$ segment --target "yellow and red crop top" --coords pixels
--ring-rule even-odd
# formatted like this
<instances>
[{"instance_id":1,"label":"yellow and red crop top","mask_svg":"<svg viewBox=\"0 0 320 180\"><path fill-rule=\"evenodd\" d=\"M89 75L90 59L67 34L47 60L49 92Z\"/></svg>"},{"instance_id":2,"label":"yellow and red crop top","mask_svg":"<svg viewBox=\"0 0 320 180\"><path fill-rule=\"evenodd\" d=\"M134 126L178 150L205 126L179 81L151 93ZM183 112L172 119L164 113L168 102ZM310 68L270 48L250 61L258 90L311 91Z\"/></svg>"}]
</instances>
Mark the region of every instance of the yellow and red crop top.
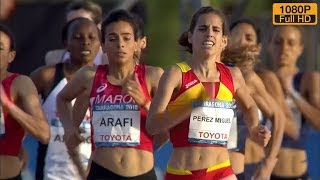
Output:
<instances>
[{"instance_id":1,"label":"yellow and red crop top","mask_svg":"<svg viewBox=\"0 0 320 180\"><path fill-rule=\"evenodd\" d=\"M182 73L182 84L177 96L170 100L167 108L170 113L181 113L186 105L192 106L192 102L198 100L202 101L211 100L218 100L232 102L234 93L233 79L230 71L225 65L220 63L216 63L217 70L220 72L219 82L201 82L197 77L193 71L188 65L187 63L183 62L181 63L177 63L177 66L181 69ZM187 118L181 123L170 129L170 137L173 147L178 147L199 146L203 147L210 146L218 146L211 144L191 143L188 141L188 137L190 118ZM214 89L212 88L209 87L214 87Z\"/></svg>"}]
</instances>

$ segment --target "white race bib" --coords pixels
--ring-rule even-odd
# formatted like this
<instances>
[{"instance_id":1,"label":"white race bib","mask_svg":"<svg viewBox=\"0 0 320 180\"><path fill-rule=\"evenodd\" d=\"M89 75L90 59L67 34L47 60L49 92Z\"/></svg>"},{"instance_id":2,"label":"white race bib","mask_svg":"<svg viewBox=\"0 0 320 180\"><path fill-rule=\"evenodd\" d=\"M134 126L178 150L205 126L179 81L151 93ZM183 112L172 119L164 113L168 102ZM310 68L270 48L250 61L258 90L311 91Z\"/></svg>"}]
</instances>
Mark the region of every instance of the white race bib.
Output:
<instances>
[{"instance_id":1,"label":"white race bib","mask_svg":"<svg viewBox=\"0 0 320 180\"><path fill-rule=\"evenodd\" d=\"M86 120L82 120L84 121L80 124L80 128L85 131L80 135L86 140L84 142L79 145L79 155L81 156L82 164L84 164L86 168L88 165L88 160L90 159L91 151L92 153L91 142L91 126L90 121Z\"/></svg>"},{"instance_id":2,"label":"white race bib","mask_svg":"<svg viewBox=\"0 0 320 180\"><path fill-rule=\"evenodd\" d=\"M64 143L64 129L61 122L58 118L54 118L49 121L50 125L50 132L51 136L48 150L49 154L53 153L54 154L58 154L62 156L64 154L66 155L64 158L68 157L66 156L68 155L64 152L67 151L67 150Z\"/></svg>"},{"instance_id":3,"label":"white race bib","mask_svg":"<svg viewBox=\"0 0 320 180\"><path fill-rule=\"evenodd\" d=\"M93 107L93 117L92 122L94 129L94 140L97 147L123 146L135 146L140 144L140 108L137 104L131 103L115 103L111 104L110 103L106 104L95 104Z\"/></svg>"},{"instance_id":4,"label":"white race bib","mask_svg":"<svg viewBox=\"0 0 320 180\"><path fill-rule=\"evenodd\" d=\"M0 104L0 137L4 135L5 133L5 127L4 116L2 107Z\"/></svg>"},{"instance_id":5,"label":"white race bib","mask_svg":"<svg viewBox=\"0 0 320 180\"><path fill-rule=\"evenodd\" d=\"M213 101L193 101L193 109L190 118L188 140L190 143L209 144L214 144L219 145L226 146L227 144L233 117L234 117L234 112L232 107L233 103L232 102L215 100Z\"/></svg>"},{"instance_id":6,"label":"white race bib","mask_svg":"<svg viewBox=\"0 0 320 180\"><path fill-rule=\"evenodd\" d=\"M50 120L51 139L50 140L48 151L50 151L49 154L57 154L60 156L65 156L62 158L67 158L70 156L66 153L67 151L67 147L66 149L64 138L64 129L60 120L56 118ZM90 126L90 122L84 119L80 125L80 128L85 131L80 135L86 140L84 142L80 143L79 148L79 153L83 162L84 165L87 165L91 152L91 147L90 130L91 132Z\"/></svg>"}]
</instances>

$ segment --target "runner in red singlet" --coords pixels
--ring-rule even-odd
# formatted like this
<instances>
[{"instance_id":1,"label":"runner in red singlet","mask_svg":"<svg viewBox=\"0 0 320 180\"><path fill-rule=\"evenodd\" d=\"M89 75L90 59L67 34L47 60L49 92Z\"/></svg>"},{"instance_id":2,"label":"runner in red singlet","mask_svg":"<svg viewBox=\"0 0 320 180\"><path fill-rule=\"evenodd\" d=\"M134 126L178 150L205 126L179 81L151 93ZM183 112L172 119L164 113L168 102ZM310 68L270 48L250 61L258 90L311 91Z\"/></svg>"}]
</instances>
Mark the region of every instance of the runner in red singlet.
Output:
<instances>
[{"instance_id":1,"label":"runner in red singlet","mask_svg":"<svg viewBox=\"0 0 320 180\"><path fill-rule=\"evenodd\" d=\"M7 70L9 65L14 59L16 54L14 40L12 33L4 26L0 24L0 76L1 80L0 91L1 98L0 132L0 179L21 179L20 173L21 171L21 161L18 153L22 151L21 146L25 133L29 133L39 140L43 143L48 143L50 136L50 130L47 121L40 104L37 91L31 80L26 76L12 73Z\"/></svg>"},{"instance_id":2,"label":"runner in red singlet","mask_svg":"<svg viewBox=\"0 0 320 180\"><path fill-rule=\"evenodd\" d=\"M90 106L92 114L92 131L93 143L95 147L92 157L92 164L87 179L121 179L129 177L136 179L157 179L153 169L154 164L153 155L153 143L152 136L146 133L145 126L147 113L149 109L151 99L156 92L159 80L163 72L161 68L142 65L137 65L134 54L138 47L137 42L137 28L133 16L125 10L115 10L109 14L102 24L102 39L104 52L108 54L109 64L95 67L85 67L78 71L75 76L58 95L58 110L62 117L66 133L66 142L70 151L74 150L79 142L77 137L79 136L76 126L79 122L73 122L76 114L81 113ZM81 106L71 108L70 101L75 98L81 102Z\"/></svg>"}]
</instances>

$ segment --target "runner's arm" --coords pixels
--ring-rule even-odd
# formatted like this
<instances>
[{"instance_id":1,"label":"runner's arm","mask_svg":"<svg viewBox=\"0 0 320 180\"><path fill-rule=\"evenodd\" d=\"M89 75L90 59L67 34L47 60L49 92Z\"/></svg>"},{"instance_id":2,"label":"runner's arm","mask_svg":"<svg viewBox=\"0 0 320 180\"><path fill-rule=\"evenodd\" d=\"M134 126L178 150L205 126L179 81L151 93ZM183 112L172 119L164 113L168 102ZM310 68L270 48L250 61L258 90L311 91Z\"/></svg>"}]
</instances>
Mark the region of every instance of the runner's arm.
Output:
<instances>
[{"instance_id":1,"label":"runner's arm","mask_svg":"<svg viewBox=\"0 0 320 180\"><path fill-rule=\"evenodd\" d=\"M151 84L150 96L153 98L156 93L157 92L160 79L164 72L162 68L156 67L152 67L148 66L146 67L147 75L146 79L147 78L149 83ZM169 140L169 133L166 131L158 134L154 135L153 139L154 141L154 149L158 149L159 148ZM149 111L151 102L149 102L146 108L147 108Z\"/></svg>"},{"instance_id":2,"label":"runner's arm","mask_svg":"<svg viewBox=\"0 0 320 180\"><path fill-rule=\"evenodd\" d=\"M257 76L257 77L255 81L255 86L256 92L258 95L254 97L260 97L267 103L265 104L261 104L258 100L257 104L258 106L263 112L272 122L272 132L271 143L267 146L269 146L267 154L267 158L274 159L276 159L280 149L284 130L285 117L278 105L271 95L267 92L261 79ZM264 108L263 105L267 105Z\"/></svg>"},{"instance_id":3,"label":"runner's arm","mask_svg":"<svg viewBox=\"0 0 320 180\"><path fill-rule=\"evenodd\" d=\"M65 129L66 143L70 157L76 166L81 176L85 177L86 173L82 165L79 155L77 146L82 138L80 135L80 131L79 127L84 117L88 107L89 96L88 96L86 83L87 85L88 81L86 70L87 69L83 68L77 72L72 80L68 82L68 83L60 92L57 97L57 105L58 113ZM77 100L72 108L71 101L76 98ZM77 140L78 142L73 141Z\"/></svg>"},{"instance_id":4,"label":"runner's arm","mask_svg":"<svg viewBox=\"0 0 320 180\"><path fill-rule=\"evenodd\" d=\"M310 124L317 129L320 129L320 118L319 120L320 114L320 73L312 73L305 75L308 82L307 87L308 85L308 98L305 98L300 95L301 94L293 89L289 89L289 94L293 99L295 103L303 115Z\"/></svg>"},{"instance_id":5,"label":"runner's arm","mask_svg":"<svg viewBox=\"0 0 320 180\"><path fill-rule=\"evenodd\" d=\"M173 66L165 71L160 80L159 84L158 89L152 101L149 113L146 124L146 128L148 133L152 135L168 131L172 127L173 127L183 121L186 117L190 116L191 110L191 105L187 107L183 107L185 111L177 113L167 111L167 106L170 100L175 89L179 89L181 85L181 70L177 66Z\"/></svg>"},{"instance_id":6,"label":"runner's arm","mask_svg":"<svg viewBox=\"0 0 320 180\"><path fill-rule=\"evenodd\" d=\"M30 78L26 76L20 75L13 82L14 93L17 95L17 106L14 102L9 101L7 95L1 89L1 100L3 105L8 111L11 116L29 133L38 139L44 144L48 144L50 137L50 132L48 123L46 118L41 107L36 88Z\"/></svg>"},{"instance_id":7,"label":"runner's arm","mask_svg":"<svg viewBox=\"0 0 320 180\"><path fill-rule=\"evenodd\" d=\"M86 83L89 83L85 80L87 79L86 74L86 67L85 67L76 72L73 79L69 81L67 85L61 90L57 97L57 106L58 114L65 130L66 132L70 129L74 130L79 128L78 127L73 120L73 115L72 117L73 111L73 107L72 109L71 101L76 98L81 97L81 95L86 89ZM77 119L80 121L81 118Z\"/></svg>"},{"instance_id":8,"label":"runner's arm","mask_svg":"<svg viewBox=\"0 0 320 180\"><path fill-rule=\"evenodd\" d=\"M263 82L268 93L273 95L275 101L278 103L279 107L284 114L286 119L285 122L284 129L284 133L291 137L291 138L296 139L299 137L300 132L297 125L293 120L293 116L285 101L285 99L283 91L279 80L276 75L272 72L268 71L264 71L259 73L259 75Z\"/></svg>"},{"instance_id":9,"label":"runner's arm","mask_svg":"<svg viewBox=\"0 0 320 180\"><path fill-rule=\"evenodd\" d=\"M245 119L249 132L251 139L264 146L268 143L270 137L269 132L269 130L264 126L259 126L258 119L258 111L257 106L252 98L248 92L250 92L247 87L245 83L245 81L242 75L240 70L236 67L228 67L231 71L233 79L234 85L234 89L235 93L234 97L236 100L236 102L240 104L241 109L244 113L245 115Z\"/></svg>"}]
</instances>

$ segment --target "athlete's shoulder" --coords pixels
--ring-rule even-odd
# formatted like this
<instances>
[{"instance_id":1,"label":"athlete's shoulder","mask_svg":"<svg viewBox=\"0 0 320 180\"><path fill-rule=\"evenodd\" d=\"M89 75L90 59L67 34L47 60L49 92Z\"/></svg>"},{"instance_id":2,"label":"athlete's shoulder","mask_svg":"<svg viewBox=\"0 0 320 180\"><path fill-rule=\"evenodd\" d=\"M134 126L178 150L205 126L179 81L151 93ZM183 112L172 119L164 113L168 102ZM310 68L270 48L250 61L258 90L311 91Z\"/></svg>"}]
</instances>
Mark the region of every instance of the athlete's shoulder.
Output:
<instances>
[{"instance_id":1,"label":"athlete's shoulder","mask_svg":"<svg viewBox=\"0 0 320 180\"><path fill-rule=\"evenodd\" d=\"M162 75L164 71L161 67L151 66L146 66L146 71L147 75L155 76L158 77Z\"/></svg>"},{"instance_id":2,"label":"athlete's shoulder","mask_svg":"<svg viewBox=\"0 0 320 180\"><path fill-rule=\"evenodd\" d=\"M263 81L258 75L256 72L252 71L249 78L249 83L253 85L255 88L256 89L261 89L259 88L264 87L264 85ZM246 83L247 83L247 79L245 78Z\"/></svg>"},{"instance_id":3,"label":"athlete's shoulder","mask_svg":"<svg viewBox=\"0 0 320 180\"><path fill-rule=\"evenodd\" d=\"M37 76L47 79L50 77L53 78L54 76L55 71L56 69L56 65L44 65L46 66L42 66L38 68L30 74L30 76L33 80L34 77L39 77Z\"/></svg>"},{"instance_id":4,"label":"athlete's shoulder","mask_svg":"<svg viewBox=\"0 0 320 180\"><path fill-rule=\"evenodd\" d=\"M78 70L75 75L76 78L81 80L81 82L86 83L94 78L97 70L98 66L84 66Z\"/></svg>"},{"instance_id":5,"label":"athlete's shoulder","mask_svg":"<svg viewBox=\"0 0 320 180\"><path fill-rule=\"evenodd\" d=\"M171 85L176 86L174 85L180 82L181 82L182 78L182 70L175 64L170 66L163 71L163 70L159 70L159 73L161 73L161 76L158 77L160 81L159 84L161 84L165 86ZM162 71L162 73L160 72Z\"/></svg>"},{"instance_id":6,"label":"athlete's shoulder","mask_svg":"<svg viewBox=\"0 0 320 180\"><path fill-rule=\"evenodd\" d=\"M260 68L256 70L256 72L260 77L265 79L276 80L278 79L276 73L270 70L264 68Z\"/></svg>"},{"instance_id":7,"label":"athlete's shoulder","mask_svg":"<svg viewBox=\"0 0 320 180\"><path fill-rule=\"evenodd\" d=\"M19 75L13 80L12 84L14 89L18 91L26 91L26 89L35 88L35 86L33 82L30 77L29 77L25 75Z\"/></svg>"},{"instance_id":8,"label":"athlete's shoulder","mask_svg":"<svg viewBox=\"0 0 320 180\"><path fill-rule=\"evenodd\" d=\"M25 82L28 83L32 82L31 78L25 75L19 74L18 73L14 80L14 82L20 81L19 82L23 83L23 81L27 81Z\"/></svg>"},{"instance_id":9,"label":"athlete's shoulder","mask_svg":"<svg viewBox=\"0 0 320 180\"><path fill-rule=\"evenodd\" d=\"M233 77L234 78L238 77L242 77L242 74L239 68L235 66L226 66L229 70L231 73L231 74Z\"/></svg>"},{"instance_id":10,"label":"athlete's shoulder","mask_svg":"<svg viewBox=\"0 0 320 180\"><path fill-rule=\"evenodd\" d=\"M46 89L53 80L55 76L56 69L55 65L46 65L38 68L30 74L30 78L31 78L33 82L36 86L39 92L41 92Z\"/></svg>"}]
</instances>

